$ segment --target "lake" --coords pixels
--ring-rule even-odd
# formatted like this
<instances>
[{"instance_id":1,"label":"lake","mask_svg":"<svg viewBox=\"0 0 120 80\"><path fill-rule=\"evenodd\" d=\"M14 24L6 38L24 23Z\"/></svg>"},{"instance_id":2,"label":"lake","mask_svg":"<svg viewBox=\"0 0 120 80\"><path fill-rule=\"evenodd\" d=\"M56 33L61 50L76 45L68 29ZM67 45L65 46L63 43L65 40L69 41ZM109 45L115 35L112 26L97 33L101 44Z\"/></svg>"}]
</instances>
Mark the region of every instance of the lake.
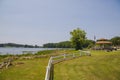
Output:
<instances>
[{"instance_id":1,"label":"lake","mask_svg":"<svg viewBox=\"0 0 120 80\"><path fill-rule=\"evenodd\" d=\"M0 55L9 54L21 54L31 52L31 53L35 53L39 51L46 50L54 50L59 48L5 48L1 47L0 50Z\"/></svg>"}]
</instances>

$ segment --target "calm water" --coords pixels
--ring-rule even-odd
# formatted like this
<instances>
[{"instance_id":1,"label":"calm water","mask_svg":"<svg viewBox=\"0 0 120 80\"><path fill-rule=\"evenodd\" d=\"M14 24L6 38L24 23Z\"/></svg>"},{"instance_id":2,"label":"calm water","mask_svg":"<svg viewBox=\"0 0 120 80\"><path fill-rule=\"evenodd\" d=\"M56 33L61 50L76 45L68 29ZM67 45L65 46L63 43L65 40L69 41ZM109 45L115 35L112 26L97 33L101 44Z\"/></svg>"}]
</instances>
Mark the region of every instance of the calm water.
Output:
<instances>
[{"instance_id":1,"label":"calm water","mask_svg":"<svg viewBox=\"0 0 120 80\"><path fill-rule=\"evenodd\" d=\"M58 49L56 48L0 48L0 55L9 54L23 54L25 52L32 52L33 53L44 50L49 50Z\"/></svg>"}]
</instances>

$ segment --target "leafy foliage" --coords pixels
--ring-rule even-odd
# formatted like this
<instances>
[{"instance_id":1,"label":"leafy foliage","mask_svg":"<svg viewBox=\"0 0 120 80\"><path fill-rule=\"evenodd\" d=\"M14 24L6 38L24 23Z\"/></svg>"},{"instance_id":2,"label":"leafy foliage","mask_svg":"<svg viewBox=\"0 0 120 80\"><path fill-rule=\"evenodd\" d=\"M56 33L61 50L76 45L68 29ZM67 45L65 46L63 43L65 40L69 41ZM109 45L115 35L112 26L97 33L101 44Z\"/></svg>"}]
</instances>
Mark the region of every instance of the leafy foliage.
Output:
<instances>
[{"instance_id":1,"label":"leafy foliage","mask_svg":"<svg viewBox=\"0 0 120 80\"><path fill-rule=\"evenodd\" d=\"M80 29L81 28L76 28L78 29L75 29L72 31L70 33L72 37L71 36L71 41L74 46L76 50L83 49L83 45L85 44L86 36L86 32L85 31Z\"/></svg>"},{"instance_id":2,"label":"leafy foliage","mask_svg":"<svg viewBox=\"0 0 120 80\"><path fill-rule=\"evenodd\" d=\"M61 41L63 42L55 43L48 43L43 45L44 48L72 48L73 47L70 41Z\"/></svg>"},{"instance_id":3,"label":"leafy foliage","mask_svg":"<svg viewBox=\"0 0 120 80\"><path fill-rule=\"evenodd\" d=\"M96 41L86 39L84 44L83 47L86 48L90 48L94 46L95 42Z\"/></svg>"},{"instance_id":4,"label":"leafy foliage","mask_svg":"<svg viewBox=\"0 0 120 80\"><path fill-rule=\"evenodd\" d=\"M10 43L3 43L5 44L0 44L0 47L18 47L31 48L38 48L41 47L36 45L34 46L32 45L22 44Z\"/></svg>"},{"instance_id":5,"label":"leafy foliage","mask_svg":"<svg viewBox=\"0 0 120 80\"><path fill-rule=\"evenodd\" d=\"M111 39L112 44L115 46L120 46L120 37L118 36L114 37Z\"/></svg>"}]
</instances>

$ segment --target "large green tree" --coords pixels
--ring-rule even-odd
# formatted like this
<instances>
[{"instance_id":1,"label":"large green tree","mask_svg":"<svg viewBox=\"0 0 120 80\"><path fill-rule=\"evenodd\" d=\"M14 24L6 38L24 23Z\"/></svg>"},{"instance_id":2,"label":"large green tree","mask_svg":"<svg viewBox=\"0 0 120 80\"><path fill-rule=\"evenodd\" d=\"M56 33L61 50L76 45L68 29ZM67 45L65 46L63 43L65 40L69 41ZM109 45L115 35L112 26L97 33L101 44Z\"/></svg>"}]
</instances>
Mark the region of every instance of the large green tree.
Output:
<instances>
[{"instance_id":1,"label":"large green tree","mask_svg":"<svg viewBox=\"0 0 120 80\"><path fill-rule=\"evenodd\" d=\"M120 37L118 36L114 37L111 39L112 44L115 46L120 46Z\"/></svg>"},{"instance_id":2,"label":"large green tree","mask_svg":"<svg viewBox=\"0 0 120 80\"><path fill-rule=\"evenodd\" d=\"M86 39L86 32L83 30L79 28L75 29L72 31L70 33L72 37L71 36L71 41L76 50L83 49L84 44Z\"/></svg>"}]
</instances>

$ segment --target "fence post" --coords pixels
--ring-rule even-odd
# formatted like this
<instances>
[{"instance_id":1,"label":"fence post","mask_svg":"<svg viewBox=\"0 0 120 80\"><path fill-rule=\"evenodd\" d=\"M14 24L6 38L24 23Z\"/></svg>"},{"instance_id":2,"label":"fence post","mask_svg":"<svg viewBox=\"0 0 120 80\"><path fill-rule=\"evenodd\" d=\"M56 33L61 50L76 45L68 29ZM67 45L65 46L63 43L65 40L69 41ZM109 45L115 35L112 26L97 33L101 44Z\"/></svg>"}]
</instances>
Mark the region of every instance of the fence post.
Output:
<instances>
[{"instance_id":1,"label":"fence post","mask_svg":"<svg viewBox=\"0 0 120 80\"><path fill-rule=\"evenodd\" d=\"M52 66L53 68L52 59L54 58L50 57L46 71L46 73L45 80L53 80L53 69Z\"/></svg>"},{"instance_id":2,"label":"fence post","mask_svg":"<svg viewBox=\"0 0 120 80\"><path fill-rule=\"evenodd\" d=\"M51 64L50 75L50 80L53 80L54 76L54 66L55 65Z\"/></svg>"},{"instance_id":3,"label":"fence post","mask_svg":"<svg viewBox=\"0 0 120 80\"><path fill-rule=\"evenodd\" d=\"M54 68L53 61L53 57L51 57L50 60L50 75L49 80L53 80L54 76L53 77L54 73Z\"/></svg>"},{"instance_id":4,"label":"fence post","mask_svg":"<svg viewBox=\"0 0 120 80\"><path fill-rule=\"evenodd\" d=\"M45 80L48 80L48 76L49 78L48 74L49 72L48 67L47 65L46 70Z\"/></svg>"}]
</instances>

